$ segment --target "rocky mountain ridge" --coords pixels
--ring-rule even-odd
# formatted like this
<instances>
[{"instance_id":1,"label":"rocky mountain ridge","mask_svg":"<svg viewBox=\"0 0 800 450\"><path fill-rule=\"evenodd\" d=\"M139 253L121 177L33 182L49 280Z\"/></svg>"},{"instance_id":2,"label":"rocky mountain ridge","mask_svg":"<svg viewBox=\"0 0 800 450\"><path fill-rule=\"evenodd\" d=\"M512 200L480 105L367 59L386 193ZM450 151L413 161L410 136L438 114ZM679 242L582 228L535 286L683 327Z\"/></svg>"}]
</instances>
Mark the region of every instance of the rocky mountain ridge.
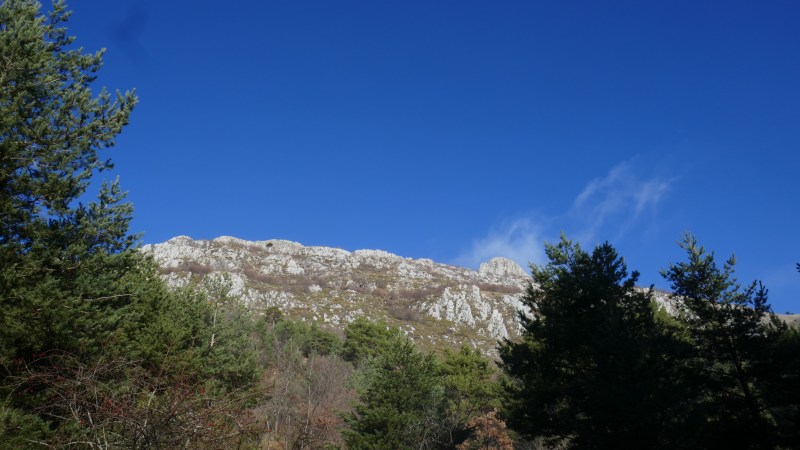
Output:
<instances>
[{"instance_id":1,"label":"rocky mountain ridge","mask_svg":"<svg viewBox=\"0 0 800 450\"><path fill-rule=\"evenodd\" d=\"M352 252L331 247L308 246L285 240L250 241L225 236L210 240L194 240L186 236L179 236L163 243L143 246L142 251L153 256L170 286L200 285L227 273L231 283L231 293L242 299L251 309L262 312L271 307L277 307L288 317L325 324L340 329L359 317L384 321L399 328L422 346L459 345L465 343L493 356L498 339L516 339L520 332L519 312L527 313L521 298L530 281L529 275L514 261L498 257L481 264L477 271L422 259L405 258L382 250L359 250ZM657 295L657 301L672 309L665 295Z\"/></svg>"}]
</instances>

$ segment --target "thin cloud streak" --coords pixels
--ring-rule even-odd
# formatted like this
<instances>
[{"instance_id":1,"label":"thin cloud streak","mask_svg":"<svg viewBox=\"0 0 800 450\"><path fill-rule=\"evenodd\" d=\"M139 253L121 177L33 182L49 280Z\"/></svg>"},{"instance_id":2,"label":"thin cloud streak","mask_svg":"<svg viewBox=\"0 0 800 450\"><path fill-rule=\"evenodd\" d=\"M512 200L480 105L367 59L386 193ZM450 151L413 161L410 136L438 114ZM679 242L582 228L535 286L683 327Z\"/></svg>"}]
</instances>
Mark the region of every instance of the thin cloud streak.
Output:
<instances>
[{"instance_id":1,"label":"thin cloud streak","mask_svg":"<svg viewBox=\"0 0 800 450\"><path fill-rule=\"evenodd\" d=\"M524 217L507 221L489 231L486 236L473 241L468 249L452 261L457 264L474 268L493 257L501 256L514 260L524 267L530 262L541 265L545 260L544 241L556 241L561 230L565 230L570 237L588 246L594 246L599 235L618 242L628 237L636 226L651 224L655 220L658 206L667 195L675 180L658 177L643 178L634 166L635 158L620 163L611 168L605 176L593 179L587 183L566 211L559 215L551 216Z\"/></svg>"},{"instance_id":2,"label":"thin cloud streak","mask_svg":"<svg viewBox=\"0 0 800 450\"><path fill-rule=\"evenodd\" d=\"M578 241L589 243L595 241L601 233L605 236L617 241L624 239L633 226L639 224L646 213L655 214L658 205L668 192L673 180L656 177L645 179L638 175L632 161L624 161L613 167L605 177L591 180L576 198L566 216L565 221L573 224L576 229L573 233Z\"/></svg>"}]
</instances>

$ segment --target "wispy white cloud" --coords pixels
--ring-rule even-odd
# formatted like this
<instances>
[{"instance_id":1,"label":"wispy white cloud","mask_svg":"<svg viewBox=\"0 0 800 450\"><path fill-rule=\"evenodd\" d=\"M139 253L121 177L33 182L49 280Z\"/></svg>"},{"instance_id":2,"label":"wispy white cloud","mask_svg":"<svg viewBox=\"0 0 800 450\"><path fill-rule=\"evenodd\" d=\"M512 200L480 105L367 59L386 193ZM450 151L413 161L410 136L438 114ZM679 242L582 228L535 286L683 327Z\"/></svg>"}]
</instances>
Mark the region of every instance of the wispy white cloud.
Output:
<instances>
[{"instance_id":1,"label":"wispy white cloud","mask_svg":"<svg viewBox=\"0 0 800 450\"><path fill-rule=\"evenodd\" d=\"M601 233L607 238L617 241L623 239L633 226L639 223L645 214L654 214L659 204L668 192L673 180L656 176L648 178L639 174L634 166L634 160L623 162L613 167L605 177L592 179L575 199L565 219L577 230L573 232L577 240L588 243L596 240Z\"/></svg>"},{"instance_id":2,"label":"wispy white cloud","mask_svg":"<svg viewBox=\"0 0 800 450\"><path fill-rule=\"evenodd\" d=\"M544 252L543 243L545 239L543 223L536 222L531 218L520 218L515 220L508 221L490 230L485 237L473 241L470 248L455 259L453 263L468 267L476 267L481 263L498 256L509 258L520 264L523 268L527 268L530 262L539 263L544 262Z\"/></svg>"},{"instance_id":3,"label":"wispy white cloud","mask_svg":"<svg viewBox=\"0 0 800 450\"><path fill-rule=\"evenodd\" d=\"M630 161L624 161L615 166L609 171L608 175L602 178L595 178L589 182L575 199L572 206L579 208L584 206L590 198L600 191L606 190L610 187L620 183L620 180L628 179L630 177L631 165Z\"/></svg>"},{"instance_id":4,"label":"wispy white cloud","mask_svg":"<svg viewBox=\"0 0 800 450\"><path fill-rule=\"evenodd\" d=\"M529 216L506 221L490 230L485 237L474 240L468 249L455 259L453 263L476 268L480 263L497 256L502 256L517 261L525 268L529 262L540 263L545 262L544 242L556 240L561 230L566 231L569 237L588 246L593 246L599 237L616 242L623 240L638 226L647 227L655 218L658 206L666 196L674 180L656 176L645 176L643 170L637 170L636 158L620 163L611 168L606 175L589 181L565 211L549 216Z\"/></svg>"}]
</instances>

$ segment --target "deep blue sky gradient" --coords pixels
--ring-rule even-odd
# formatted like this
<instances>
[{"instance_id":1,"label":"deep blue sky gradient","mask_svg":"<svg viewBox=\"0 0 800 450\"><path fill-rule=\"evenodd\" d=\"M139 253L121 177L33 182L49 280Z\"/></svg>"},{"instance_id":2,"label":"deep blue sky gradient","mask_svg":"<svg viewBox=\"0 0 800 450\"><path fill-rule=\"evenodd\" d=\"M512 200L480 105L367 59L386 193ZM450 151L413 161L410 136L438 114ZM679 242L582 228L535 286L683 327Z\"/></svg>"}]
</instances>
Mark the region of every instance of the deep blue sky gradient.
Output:
<instances>
[{"instance_id":1,"label":"deep blue sky gradient","mask_svg":"<svg viewBox=\"0 0 800 450\"><path fill-rule=\"evenodd\" d=\"M223 2L73 0L70 30L87 50L109 47L99 82L113 89L136 88L140 101L131 122L110 154L136 208L133 231L143 231L145 243L161 242L178 234L207 239L226 234L256 240L279 238L348 249L377 248L404 255L474 266L495 253L541 264L543 240L555 240L561 230L588 246L610 239L633 268L642 272L642 283L666 287L657 270L683 257L675 242L686 229L722 258L736 253L741 280L764 279L776 311L800 311L800 276L793 267L800 259L800 176L800 6L794 2L513 2L237 1Z\"/></svg>"}]
</instances>

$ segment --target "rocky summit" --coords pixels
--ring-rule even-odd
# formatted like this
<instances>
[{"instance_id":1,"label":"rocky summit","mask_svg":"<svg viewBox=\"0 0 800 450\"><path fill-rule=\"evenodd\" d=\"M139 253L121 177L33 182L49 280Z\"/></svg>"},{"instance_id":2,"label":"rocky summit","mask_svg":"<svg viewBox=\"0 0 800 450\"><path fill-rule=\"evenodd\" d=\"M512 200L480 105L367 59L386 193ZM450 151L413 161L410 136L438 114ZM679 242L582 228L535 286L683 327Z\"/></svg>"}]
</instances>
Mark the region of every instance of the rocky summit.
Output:
<instances>
[{"instance_id":1,"label":"rocky summit","mask_svg":"<svg viewBox=\"0 0 800 450\"><path fill-rule=\"evenodd\" d=\"M518 337L520 329L518 312L524 310L520 300L529 281L529 276L517 263L505 258L495 258L482 264L477 271L422 259L405 258L380 250L358 250L353 252L329 247L307 246L286 240L247 241L231 237L221 237L211 240L195 240L182 235L163 243L143 246L143 251L153 256L171 286L178 287L193 284L202 287L209 280L229 273L232 292L253 310L262 311L275 306L287 316L340 328L360 317L384 321L399 328L422 346L457 345L464 343L493 355L498 339Z\"/></svg>"},{"instance_id":2,"label":"rocky summit","mask_svg":"<svg viewBox=\"0 0 800 450\"><path fill-rule=\"evenodd\" d=\"M423 259L404 258L382 250L359 250L352 252L335 248L303 245L286 240L247 241L231 237L221 237L211 240L194 240L184 235L163 243L143 246L143 251L153 256L161 268L163 275L172 287L195 285L203 288L209 281L226 274L230 278L231 292L252 309L263 312L272 307L278 307L286 316L340 329L359 317L383 321L397 327L423 347L458 346L465 344L481 349L486 355L496 355L497 340L518 338L520 331L519 313L528 313L520 300L531 279L515 261L499 257L481 264L477 271ZM672 310L664 295L657 295L657 301Z\"/></svg>"}]
</instances>

